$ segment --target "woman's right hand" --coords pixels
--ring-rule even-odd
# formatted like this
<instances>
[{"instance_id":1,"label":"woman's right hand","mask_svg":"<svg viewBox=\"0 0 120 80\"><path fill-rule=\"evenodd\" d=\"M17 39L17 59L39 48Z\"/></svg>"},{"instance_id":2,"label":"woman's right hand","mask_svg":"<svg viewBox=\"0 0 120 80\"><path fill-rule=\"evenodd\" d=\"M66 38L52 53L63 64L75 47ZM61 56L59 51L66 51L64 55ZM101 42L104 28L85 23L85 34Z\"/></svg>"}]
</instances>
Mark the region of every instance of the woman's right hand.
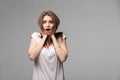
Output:
<instances>
[{"instance_id":1,"label":"woman's right hand","mask_svg":"<svg viewBox=\"0 0 120 80\"><path fill-rule=\"evenodd\" d=\"M47 38L48 35L47 35L45 31L43 31L40 33L42 39L43 38Z\"/></svg>"}]
</instances>

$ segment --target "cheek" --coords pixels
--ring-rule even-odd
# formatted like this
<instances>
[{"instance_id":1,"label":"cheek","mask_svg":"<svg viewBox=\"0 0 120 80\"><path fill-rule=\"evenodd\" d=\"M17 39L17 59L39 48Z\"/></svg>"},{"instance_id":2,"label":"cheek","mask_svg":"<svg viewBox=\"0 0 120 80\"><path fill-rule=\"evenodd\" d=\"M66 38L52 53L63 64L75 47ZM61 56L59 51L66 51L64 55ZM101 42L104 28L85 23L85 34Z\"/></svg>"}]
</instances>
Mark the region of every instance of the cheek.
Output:
<instances>
[{"instance_id":1,"label":"cheek","mask_svg":"<svg viewBox=\"0 0 120 80\"><path fill-rule=\"evenodd\" d=\"M51 28L54 28L54 24L51 24Z\"/></svg>"},{"instance_id":2,"label":"cheek","mask_svg":"<svg viewBox=\"0 0 120 80\"><path fill-rule=\"evenodd\" d=\"M54 26L50 28L52 29L53 31L55 27Z\"/></svg>"},{"instance_id":3,"label":"cheek","mask_svg":"<svg viewBox=\"0 0 120 80\"><path fill-rule=\"evenodd\" d=\"M45 24L42 24L43 27L45 27Z\"/></svg>"},{"instance_id":4,"label":"cheek","mask_svg":"<svg viewBox=\"0 0 120 80\"><path fill-rule=\"evenodd\" d=\"M44 23L42 27L43 27L44 30L46 27Z\"/></svg>"}]
</instances>

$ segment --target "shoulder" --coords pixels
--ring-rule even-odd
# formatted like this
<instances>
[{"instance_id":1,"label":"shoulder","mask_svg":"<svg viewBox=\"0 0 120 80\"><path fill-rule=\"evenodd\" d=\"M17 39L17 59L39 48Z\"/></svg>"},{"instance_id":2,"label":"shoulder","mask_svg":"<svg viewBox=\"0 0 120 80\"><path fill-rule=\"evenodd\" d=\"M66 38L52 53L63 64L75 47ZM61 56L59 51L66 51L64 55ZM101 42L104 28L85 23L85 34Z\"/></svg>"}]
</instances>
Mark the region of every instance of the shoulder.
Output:
<instances>
[{"instance_id":1,"label":"shoulder","mask_svg":"<svg viewBox=\"0 0 120 80\"><path fill-rule=\"evenodd\" d=\"M39 43L41 39L40 37L40 33L38 32L33 32L30 36L30 38L34 39L37 43Z\"/></svg>"},{"instance_id":2,"label":"shoulder","mask_svg":"<svg viewBox=\"0 0 120 80\"><path fill-rule=\"evenodd\" d=\"M40 37L40 33L38 32L33 32L30 37L35 38L36 37Z\"/></svg>"}]
</instances>

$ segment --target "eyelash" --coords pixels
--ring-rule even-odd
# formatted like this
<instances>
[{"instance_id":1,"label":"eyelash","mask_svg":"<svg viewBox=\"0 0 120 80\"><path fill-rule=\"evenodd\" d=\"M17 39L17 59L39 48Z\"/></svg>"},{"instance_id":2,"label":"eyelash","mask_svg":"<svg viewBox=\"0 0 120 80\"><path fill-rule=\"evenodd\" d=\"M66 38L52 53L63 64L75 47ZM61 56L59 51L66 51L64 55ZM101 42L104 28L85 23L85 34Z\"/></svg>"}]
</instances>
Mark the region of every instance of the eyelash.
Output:
<instances>
[{"instance_id":1,"label":"eyelash","mask_svg":"<svg viewBox=\"0 0 120 80\"><path fill-rule=\"evenodd\" d=\"M49 21L51 23L55 23L53 21Z\"/></svg>"},{"instance_id":2,"label":"eyelash","mask_svg":"<svg viewBox=\"0 0 120 80\"><path fill-rule=\"evenodd\" d=\"M43 24L47 22L45 21L42 22Z\"/></svg>"},{"instance_id":3,"label":"eyelash","mask_svg":"<svg viewBox=\"0 0 120 80\"><path fill-rule=\"evenodd\" d=\"M43 24L47 22L48 21L44 21L42 22ZM49 21L51 23L55 23L53 21Z\"/></svg>"}]
</instances>

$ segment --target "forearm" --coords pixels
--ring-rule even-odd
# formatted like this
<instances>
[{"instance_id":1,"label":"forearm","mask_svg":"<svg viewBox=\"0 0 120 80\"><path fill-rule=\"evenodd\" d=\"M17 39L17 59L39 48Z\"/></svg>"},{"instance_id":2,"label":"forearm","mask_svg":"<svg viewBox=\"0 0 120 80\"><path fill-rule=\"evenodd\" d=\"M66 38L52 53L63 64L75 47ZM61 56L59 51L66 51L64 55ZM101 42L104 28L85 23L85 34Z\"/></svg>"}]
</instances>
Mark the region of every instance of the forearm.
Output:
<instances>
[{"instance_id":1,"label":"forearm","mask_svg":"<svg viewBox=\"0 0 120 80\"><path fill-rule=\"evenodd\" d=\"M29 55L29 56L31 60L35 60L40 53L46 39L46 37L43 37L40 42L40 43L36 45L33 49L30 50Z\"/></svg>"},{"instance_id":2,"label":"forearm","mask_svg":"<svg viewBox=\"0 0 120 80\"><path fill-rule=\"evenodd\" d=\"M67 54L67 53L57 41L55 37L53 36L52 38L53 42L57 55L61 62L64 62L66 59L68 55Z\"/></svg>"},{"instance_id":3,"label":"forearm","mask_svg":"<svg viewBox=\"0 0 120 80\"><path fill-rule=\"evenodd\" d=\"M66 59L68 55L67 56L67 52L66 52L60 47L55 49L58 57L62 63L63 62L66 60Z\"/></svg>"}]
</instances>

